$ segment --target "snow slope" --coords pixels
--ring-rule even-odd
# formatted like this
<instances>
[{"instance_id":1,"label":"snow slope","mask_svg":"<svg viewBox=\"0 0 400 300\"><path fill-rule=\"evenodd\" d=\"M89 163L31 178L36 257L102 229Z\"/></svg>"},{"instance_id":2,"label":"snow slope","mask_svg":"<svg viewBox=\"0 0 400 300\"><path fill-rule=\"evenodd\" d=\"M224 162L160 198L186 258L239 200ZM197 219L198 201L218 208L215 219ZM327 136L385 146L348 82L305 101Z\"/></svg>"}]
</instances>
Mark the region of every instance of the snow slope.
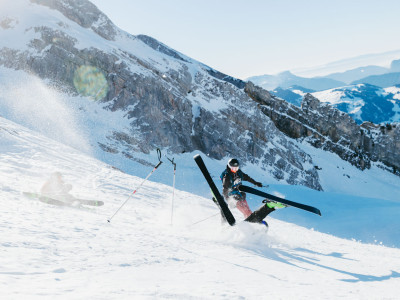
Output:
<instances>
[{"instance_id":1,"label":"snow slope","mask_svg":"<svg viewBox=\"0 0 400 300\"><path fill-rule=\"evenodd\" d=\"M209 199L176 190L173 214L171 219L172 187L149 181L131 198L110 223L106 221L141 182L142 178L125 174L76 150L49 139L0 117L0 197L2 204L0 223L0 298L5 299L187 299L257 299L261 298L278 299L397 299L400 280L400 249L361 243L356 230L352 240L343 239L269 217L270 228L268 234L263 226L238 222L236 227L222 226L215 206ZM66 181L73 185L72 194L78 197L102 200L106 205L96 208L65 208L53 206L23 197L21 191L38 191L50 173L56 171L63 173ZM320 201L313 203L322 209L323 218L309 214L298 217L309 221L329 219L331 212L326 209L341 200L332 193L317 193ZM280 192L293 199L296 194L311 196L313 192L301 187L275 186L269 192ZM365 217L380 218L376 225L384 224L383 210L370 210ZM393 218L386 234L398 236L398 220ZM352 206L358 213L365 212L362 202L370 199L359 197ZM360 225L352 217L354 212L348 212L348 222L355 230ZM394 189L389 182L382 182L382 188ZM315 152L316 159L326 160L322 153ZM283 210L297 215L299 211L288 208ZM400 207L392 204L393 213ZM332 185L345 183L337 179ZM343 194L343 201L352 198ZM198 179L197 183L200 187L204 182ZM238 221L241 217L234 211ZM327 171L323 165L321 172Z\"/></svg>"}]
</instances>

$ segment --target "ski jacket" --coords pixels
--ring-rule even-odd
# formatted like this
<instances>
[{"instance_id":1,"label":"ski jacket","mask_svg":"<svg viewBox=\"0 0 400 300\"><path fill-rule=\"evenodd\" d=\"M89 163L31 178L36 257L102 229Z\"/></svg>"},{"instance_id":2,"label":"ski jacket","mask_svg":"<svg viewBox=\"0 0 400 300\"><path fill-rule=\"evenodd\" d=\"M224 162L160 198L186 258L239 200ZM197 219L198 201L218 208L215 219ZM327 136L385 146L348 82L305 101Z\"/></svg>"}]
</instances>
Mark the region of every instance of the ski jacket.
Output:
<instances>
[{"instance_id":1,"label":"ski jacket","mask_svg":"<svg viewBox=\"0 0 400 300\"><path fill-rule=\"evenodd\" d=\"M242 197L242 193L238 190L238 188L242 183L242 181L247 181L255 184L259 183L255 181L255 180L239 169L236 173L233 173L228 166L227 167L222 173L220 177L222 181L223 189L223 195L226 199L230 196L235 195L235 194L241 197Z\"/></svg>"}]
</instances>

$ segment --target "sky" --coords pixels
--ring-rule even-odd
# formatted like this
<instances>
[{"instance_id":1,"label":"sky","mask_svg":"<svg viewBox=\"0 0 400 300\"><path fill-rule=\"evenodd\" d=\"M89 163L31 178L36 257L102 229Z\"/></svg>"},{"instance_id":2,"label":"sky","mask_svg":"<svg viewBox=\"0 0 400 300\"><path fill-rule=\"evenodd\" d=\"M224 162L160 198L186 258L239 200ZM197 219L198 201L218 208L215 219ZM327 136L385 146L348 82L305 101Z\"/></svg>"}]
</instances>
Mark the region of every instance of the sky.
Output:
<instances>
[{"instance_id":1,"label":"sky","mask_svg":"<svg viewBox=\"0 0 400 300\"><path fill-rule=\"evenodd\" d=\"M400 10L400 1L394 0L334 0L250 0L245 2L236 0L205 0L201 1L121 0L106 1L102 0L91 0L101 10L120 28L134 35L145 34L155 38L174 49L231 76L243 79L256 75L273 74L284 71L316 66L330 62L366 54L380 53L400 49L398 14Z\"/></svg>"}]
</instances>

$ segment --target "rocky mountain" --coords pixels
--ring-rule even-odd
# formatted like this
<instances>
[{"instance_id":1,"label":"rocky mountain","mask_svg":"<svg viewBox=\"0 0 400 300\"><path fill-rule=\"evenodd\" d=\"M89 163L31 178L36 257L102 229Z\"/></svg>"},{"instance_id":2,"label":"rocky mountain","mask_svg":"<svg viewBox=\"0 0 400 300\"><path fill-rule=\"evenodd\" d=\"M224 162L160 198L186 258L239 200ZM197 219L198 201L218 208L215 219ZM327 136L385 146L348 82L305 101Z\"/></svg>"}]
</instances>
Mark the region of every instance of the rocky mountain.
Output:
<instances>
[{"instance_id":1,"label":"rocky mountain","mask_svg":"<svg viewBox=\"0 0 400 300\"><path fill-rule=\"evenodd\" d=\"M15 70L22 70L38 77L60 90L76 98L65 105L77 103L73 109L86 112L86 118L92 115L94 119L86 122L92 124L88 135L97 156L112 164L117 160L124 159L123 169L130 170L129 165L143 160L143 153L147 154L159 147L172 153L200 151L217 160L225 159L230 156L236 156L245 164L253 164L277 179L293 184L300 184L321 190L317 171L313 167L312 159L275 127L269 118L261 112L257 105L243 90L244 82L225 75L188 57L149 37L130 35L114 26L110 20L88 1L58 0L17 0L0 12L0 65ZM113 122L105 123L99 109L120 114L122 118L118 123L129 124L123 127ZM86 103L94 101L100 105L97 116L91 113L92 106ZM8 113L7 117L16 118L15 114ZM2 111L7 110L3 103Z\"/></svg>"},{"instance_id":2,"label":"rocky mountain","mask_svg":"<svg viewBox=\"0 0 400 300\"><path fill-rule=\"evenodd\" d=\"M291 86L286 89L281 88L279 87L269 92L273 95L277 97L285 100L290 103L300 107L304 96L308 93L314 93L315 91L316 90L307 89L303 87L294 85L296 86Z\"/></svg>"},{"instance_id":3,"label":"rocky mountain","mask_svg":"<svg viewBox=\"0 0 400 300\"><path fill-rule=\"evenodd\" d=\"M4 69L11 70L39 78L41 83L50 86L66 99L62 104L79 119L79 127L88 131L87 138L94 154L99 158L126 171L134 172L133 164L139 163L151 165L145 155L154 152L156 148L161 148L171 154L188 153L200 151L212 159L225 161L228 156L236 156L244 163L287 183L303 185L316 189L322 189L318 173L310 155L301 150L298 143L304 140L314 145L335 153L362 169L370 167L372 161L381 162L392 171L396 172L400 166L398 143L399 127L384 131L369 127L369 133L354 122L349 116L323 104L310 95L306 95L300 108L283 101L251 83L235 79L194 60L147 36L133 36L119 29L88 0L16 0L0 11L0 65ZM13 107L16 101L24 104L22 108L28 111L43 100L19 93L17 88L17 92L0 95L0 113L11 120L23 122L31 116L18 114ZM9 72L0 77L5 91L15 91L21 73L15 76L17 83L8 84ZM44 122L46 128L53 127L62 114L56 119L50 110ZM322 89L338 83L330 80L309 85L327 84ZM62 135L57 137L67 144L71 141ZM44 105L39 109L46 111L50 105ZM52 102L58 97L50 97Z\"/></svg>"}]
</instances>

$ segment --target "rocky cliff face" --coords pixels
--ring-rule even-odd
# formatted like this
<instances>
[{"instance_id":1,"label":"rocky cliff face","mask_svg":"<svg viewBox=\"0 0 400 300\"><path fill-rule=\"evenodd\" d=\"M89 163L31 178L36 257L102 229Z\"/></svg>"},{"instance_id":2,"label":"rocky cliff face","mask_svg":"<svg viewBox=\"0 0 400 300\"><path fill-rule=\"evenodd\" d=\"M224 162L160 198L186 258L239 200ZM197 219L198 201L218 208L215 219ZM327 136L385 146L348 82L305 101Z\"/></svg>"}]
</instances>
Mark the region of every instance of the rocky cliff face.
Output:
<instances>
[{"instance_id":1,"label":"rocky cliff face","mask_svg":"<svg viewBox=\"0 0 400 300\"><path fill-rule=\"evenodd\" d=\"M396 124L384 126L375 125L371 123L365 123L358 125L349 115L338 110L327 104L322 103L316 98L309 94L304 97L300 108L274 96L251 83L247 83L245 90L251 98L260 104L260 109L273 121L277 128L292 138L306 140L314 146L337 154L343 159L351 163L361 169L370 168L372 161L381 162L390 170L399 175L400 161L400 132L399 128Z\"/></svg>"},{"instance_id":2,"label":"rocky cliff face","mask_svg":"<svg viewBox=\"0 0 400 300\"><path fill-rule=\"evenodd\" d=\"M382 162L386 166L388 170L400 176L400 165L399 161L400 151L400 124L396 123L383 125L379 125L368 122L366 122L361 125L363 132L364 139L366 142L363 150L368 154L372 161Z\"/></svg>"},{"instance_id":3,"label":"rocky cliff face","mask_svg":"<svg viewBox=\"0 0 400 300\"><path fill-rule=\"evenodd\" d=\"M0 65L34 74L72 95L86 97L86 101L97 101L103 103L106 110L123 112L131 127L122 130L113 128L112 123L100 141L96 141L101 150L135 160L135 153L148 153L158 147L177 153L199 150L212 158L221 159L231 156L238 157L243 163L250 163L291 184L299 184L321 190L318 174L309 155L301 150L277 128L271 120L243 90L245 83L214 70L181 54L149 37L143 36L135 37L119 30L94 6L87 1L57 0L18 0L19 9L0 13L0 24L6 24L0 30L0 34L6 39L0 38ZM25 7L25 13L33 17L23 19L21 7Z\"/></svg>"}]
</instances>

